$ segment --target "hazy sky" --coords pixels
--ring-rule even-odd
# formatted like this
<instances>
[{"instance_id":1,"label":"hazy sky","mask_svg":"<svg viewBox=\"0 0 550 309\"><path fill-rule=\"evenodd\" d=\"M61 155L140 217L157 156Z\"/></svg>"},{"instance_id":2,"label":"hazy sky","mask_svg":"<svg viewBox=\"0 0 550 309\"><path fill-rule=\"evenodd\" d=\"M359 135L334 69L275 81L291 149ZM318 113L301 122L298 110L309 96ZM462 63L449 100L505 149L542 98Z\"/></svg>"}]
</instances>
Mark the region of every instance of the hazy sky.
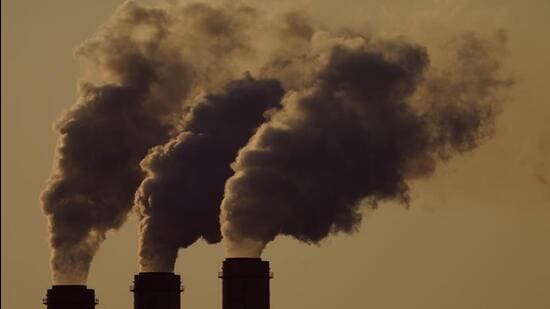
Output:
<instances>
[{"instance_id":1,"label":"hazy sky","mask_svg":"<svg viewBox=\"0 0 550 309\"><path fill-rule=\"evenodd\" d=\"M453 160L440 168L434 177L414 184L410 210L397 205L383 205L366 217L359 232L352 236L343 235L330 238L320 246L309 246L290 239L279 239L269 245L263 257L270 260L275 277L272 281L272 308L314 308L325 309L344 306L352 308L403 309L467 308L474 309L550 308L550 75L550 42L547 31L550 27L550 2L546 0L514 1L468 1L450 0L394 1L321 0L308 2L314 16L328 25L361 24L380 35L406 35L436 51L452 34L465 30L489 32L501 27L509 32L508 68L518 82L498 119L496 134L492 140L470 154ZM50 172L57 137L51 129L52 122L58 118L62 110L73 104L76 96L76 82L82 68L72 55L72 50L110 16L121 1L27 0L2 0L2 309L39 308L50 282L46 221L39 206L39 195ZM129 287L137 270L137 220L133 218L118 232L109 234L92 265L88 285L95 289L102 308L132 308L132 298ZM222 245L209 246L201 243L181 252L175 269L182 275L186 289L182 297L185 308L221 308L221 283L217 277L223 258Z\"/></svg>"}]
</instances>

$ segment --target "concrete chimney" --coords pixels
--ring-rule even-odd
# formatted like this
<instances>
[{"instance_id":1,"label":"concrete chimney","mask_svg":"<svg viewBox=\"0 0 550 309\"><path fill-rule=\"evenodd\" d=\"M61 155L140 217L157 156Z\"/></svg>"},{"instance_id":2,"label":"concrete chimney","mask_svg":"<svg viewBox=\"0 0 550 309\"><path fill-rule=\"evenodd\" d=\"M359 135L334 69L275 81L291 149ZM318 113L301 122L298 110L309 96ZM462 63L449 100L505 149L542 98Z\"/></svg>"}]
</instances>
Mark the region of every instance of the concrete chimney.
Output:
<instances>
[{"instance_id":1,"label":"concrete chimney","mask_svg":"<svg viewBox=\"0 0 550 309\"><path fill-rule=\"evenodd\" d=\"M53 285L51 289L48 289L46 298L43 300L43 304L45 304L48 309L94 309L98 303L93 289L89 289L84 285Z\"/></svg>"},{"instance_id":2,"label":"concrete chimney","mask_svg":"<svg viewBox=\"0 0 550 309\"><path fill-rule=\"evenodd\" d=\"M218 274L222 281L222 309L270 309L270 299L269 280L273 277L269 269L269 261L263 261L259 258L227 258L223 263L222 271Z\"/></svg>"},{"instance_id":3,"label":"concrete chimney","mask_svg":"<svg viewBox=\"0 0 550 309\"><path fill-rule=\"evenodd\" d=\"M180 309L180 294L183 290L181 283L180 276L170 272L141 272L134 277L134 284L131 288L131 290L134 294L134 309Z\"/></svg>"}]
</instances>

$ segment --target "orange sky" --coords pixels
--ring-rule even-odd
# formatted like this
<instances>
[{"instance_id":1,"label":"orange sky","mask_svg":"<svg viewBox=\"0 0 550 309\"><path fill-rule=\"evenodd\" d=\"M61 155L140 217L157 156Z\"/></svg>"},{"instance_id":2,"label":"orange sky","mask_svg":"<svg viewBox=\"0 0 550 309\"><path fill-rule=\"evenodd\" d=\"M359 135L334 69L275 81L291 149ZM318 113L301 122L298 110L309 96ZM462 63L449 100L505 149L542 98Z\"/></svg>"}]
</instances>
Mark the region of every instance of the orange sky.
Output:
<instances>
[{"instance_id":1,"label":"orange sky","mask_svg":"<svg viewBox=\"0 0 550 309\"><path fill-rule=\"evenodd\" d=\"M360 231L352 237L342 235L330 238L319 247L305 245L284 237L269 245L263 257L271 261L275 277L272 283L272 308L330 308L346 306L351 308L404 309L466 308L475 309L550 308L550 92L550 41L546 32L550 27L550 2L545 0L519 1L428 0L414 1L303 0L318 20L330 25L363 24L379 36L402 34L428 46L435 54L449 36L463 30L489 32L501 27L508 31L510 41L507 68L518 81L498 120L495 137L479 149L442 166L433 178L414 184L410 210L394 205L384 205L367 216ZM27 0L2 1L2 307L11 309L38 308L50 282L46 221L40 209L38 197L50 172L56 137L50 125L76 98L76 82L82 68L72 55L72 50L106 20L121 1ZM100 308L131 308L132 301L129 286L137 267L137 221L132 219L117 233L110 233L92 265L89 283L100 299ZM186 290L182 297L185 308L221 308L221 284L217 276L223 257L223 246L200 243L181 253L175 269L182 275Z\"/></svg>"}]
</instances>

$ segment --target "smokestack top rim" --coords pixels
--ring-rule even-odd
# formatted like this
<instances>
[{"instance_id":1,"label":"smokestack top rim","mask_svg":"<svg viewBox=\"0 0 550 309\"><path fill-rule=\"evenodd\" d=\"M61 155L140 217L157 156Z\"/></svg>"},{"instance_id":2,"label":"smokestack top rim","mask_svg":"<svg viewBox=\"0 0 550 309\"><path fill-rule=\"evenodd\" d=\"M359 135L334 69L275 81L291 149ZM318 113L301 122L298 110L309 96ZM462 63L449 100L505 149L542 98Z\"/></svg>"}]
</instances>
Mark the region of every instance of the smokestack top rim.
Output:
<instances>
[{"instance_id":1,"label":"smokestack top rim","mask_svg":"<svg viewBox=\"0 0 550 309\"><path fill-rule=\"evenodd\" d=\"M146 280L166 280L170 279L181 280L181 276L180 275L173 272L140 272L134 275L135 280L141 280L139 281Z\"/></svg>"},{"instance_id":2,"label":"smokestack top rim","mask_svg":"<svg viewBox=\"0 0 550 309\"><path fill-rule=\"evenodd\" d=\"M143 283L160 282L164 283L175 282L181 282L181 276L173 272L140 272L134 275L134 279L136 284Z\"/></svg>"},{"instance_id":3,"label":"smokestack top rim","mask_svg":"<svg viewBox=\"0 0 550 309\"><path fill-rule=\"evenodd\" d=\"M140 272L137 274L135 275L178 275L174 273L176 272L168 272L158 271L155 271L151 272Z\"/></svg>"},{"instance_id":4,"label":"smokestack top rim","mask_svg":"<svg viewBox=\"0 0 550 309\"><path fill-rule=\"evenodd\" d=\"M94 290L88 288L87 285L81 284L55 284L51 286L51 289L83 289Z\"/></svg>"},{"instance_id":5,"label":"smokestack top rim","mask_svg":"<svg viewBox=\"0 0 550 309\"><path fill-rule=\"evenodd\" d=\"M233 260L237 261L240 260L244 261L247 260L264 261L259 257L229 257L224 260L229 261Z\"/></svg>"}]
</instances>

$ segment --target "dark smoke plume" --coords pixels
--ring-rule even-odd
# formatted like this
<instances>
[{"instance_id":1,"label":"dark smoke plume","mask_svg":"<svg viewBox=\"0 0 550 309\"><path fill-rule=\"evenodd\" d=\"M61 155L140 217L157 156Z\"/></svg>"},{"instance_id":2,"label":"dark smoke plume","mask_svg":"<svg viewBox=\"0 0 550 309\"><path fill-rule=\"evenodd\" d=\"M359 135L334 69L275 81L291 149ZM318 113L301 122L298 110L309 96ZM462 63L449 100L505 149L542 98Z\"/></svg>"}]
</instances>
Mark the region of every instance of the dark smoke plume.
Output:
<instances>
[{"instance_id":1,"label":"dark smoke plume","mask_svg":"<svg viewBox=\"0 0 550 309\"><path fill-rule=\"evenodd\" d=\"M245 1L204 3L171 0L156 8L147 8L126 0L110 22L76 51L89 64L87 73L95 77L80 84L78 101L55 126L60 135L53 173L41 200L49 221L54 283L84 283L92 259L108 231L121 227L134 203L141 217L140 263L143 271L172 270L178 248L189 246L201 237L208 242L220 241L219 223L230 255L258 256L264 245L281 233L314 244L333 232L353 232L361 221L360 201L367 200L372 206L387 199L408 203L409 180L431 175L439 162L474 149L491 136L501 97L499 90L510 84L498 76L505 37L501 32L493 41L469 33L451 42L454 57L440 68L430 66L425 48L400 41L380 42L350 30L335 32L315 26L303 11L269 12L274 4ZM246 70L259 78L236 80ZM281 110L274 110L284 92L288 91ZM196 99L205 93L211 93L203 100Z\"/></svg>"},{"instance_id":2,"label":"dark smoke plume","mask_svg":"<svg viewBox=\"0 0 550 309\"><path fill-rule=\"evenodd\" d=\"M55 283L84 283L93 257L109 230L120 228L132 206L135 192L144 176L139 164L151 147L165 144L181 131L181 120L200 94L218 90L229 81L234 80L247 70L253 70L254 65L250 65L258 55L256 48L257 27L250 27L260 21L257 9L245 5L220 3L216 4L181 1L168 1L153 8L145 7L132 1L125 1L110 20L97 33L78 48L77 55L87 63L85 78L80 84L77 103L56 123L56 129L60 134L53 171L46 188L41 197L43 209L49 219L50 239L52 250L52 270Z\"/></svg>"},{"instance_id":3,"label":"dark smoke plume","mask_svg":"<svg viewBox=\"0 0 550 309\"><path fill-rule=\"evenodd\" d=\"M84 83L80 86L78 103L68 111L56 125L56 130L61 134L57 150L55 168L46 189L42 195L43 208L49 219L50 224L52 253L52 268L55 283L85 283L91 260L108 230L120 227L131 207L134 193L141 179L139 163L150 147L166 141L174 124L173 115L180 112L182 101L188 91L191 72L186 64L176 57L177 51L163 46L163 41L169 21L161 11L143 9L132 4L120 8L119 18L94 39L86 42L77 53L97 64L110 82L100 85ZM139 25L150 31L148 39L140 41L135 39L133 29Z\"/></svg>"},{"instance_id":4,"label":"dark smoke plume","mask_svg":"<svg viewBox=\"0 0 550 309\"><path fill-rule=\"evenodd\" d=\"M58 284L81 284L85 282L91 261L108 230L120 228L132 206L134 194L142 178L139 163L151 147L166 142L177 121L174 115L181 114L183 100L187 95L191 86L192 70L178 55L178 51L166 45L165 39L170 22L168 16L159 10L147 9L128 3L120 8L115 19L94 38L83 44L76 53L98 66L107 82L103 84L81 83L78 101L57 123L55 127L60 136L56 152L55 167L47 187L41 197L44 211L48 216L51 236L53 280ZM147 33L147 37L137 40L135 31L138 27Z\"/></svg>"},{"instance_id":5,"label":"dark smoke plume","mask_svg":"<svg viewBox=\"0 0 550 309\"><path fill-rule=\"evenodd\" d=\"M190 112L183 125L185 131L176 138L165 145L154 148L142 162L142 167L148 175L142 183L136 195L136 205L141 215L140 263L141 271L173 271L178 249L188 247L201 237L211 244L221 241L219 225L219 206L221 202L225 180L233 174L229 164L234 160L239 148L243 147L256 129L265 119L264 115L267 111L278 106L283 95L283 91L278 80L256 80L248 77L230 83L221 93L209 95Z\"/></svg>"},{"instance_id":6,"label":"dark smoke plume","mask_svg":"<svg viewBox=\"0 0 550 309\"><path fill-rule=\"evenodd\" d=\"M284 107L259 128L247 146L242 149L232 167L235 173L226 183L221 215L222 232L228 256L259 256L265 244L279 235L288 235L308 243L316 243L332 233L355 231L362 218L359 202L366 201L375 206L379 201L394 200L409 203L409 181L414 178L430 176L435 169L438 161L472 150L491 135L500 97L499 91L510 83L499 78L500 52L506 37L500 32L494 41L471 34L464 35L453 42L454 57L448 66L440 70L430 67L428 53L423 47L403 42L371 42L357 46L338 45L333 48L326 64L315 77L313 86L287 95L283 103Z\"/></svg>"},{"instance_id":7,"label":"dark smoke plume","mask_svg":"<svg viewBox=\"0 0 550 309\"><path fill-rule=\"evenodd\" d=\"M127 0L117 11L109 22L101 28L96 35L82 44L76 54L88 64L86 72L95 83L88 81L81 82L77 103L58 121L55 127L60 134L53 171L46 188L41 197L43 208L49 220L53 278L55 283L84 283L93 257L109 230L120 228L132 207L135 193L143 177L139 164L151 147L167 143L178 130L183 115L188 109L187 102L201 92L216 89L237 76L238 68L235 59L249 53L246 23L255 17L254 11L242 9L238 6L227 10L203 4L182 4L175 2L164 7L147 8Z\"/></svg>"}]
</instances>

